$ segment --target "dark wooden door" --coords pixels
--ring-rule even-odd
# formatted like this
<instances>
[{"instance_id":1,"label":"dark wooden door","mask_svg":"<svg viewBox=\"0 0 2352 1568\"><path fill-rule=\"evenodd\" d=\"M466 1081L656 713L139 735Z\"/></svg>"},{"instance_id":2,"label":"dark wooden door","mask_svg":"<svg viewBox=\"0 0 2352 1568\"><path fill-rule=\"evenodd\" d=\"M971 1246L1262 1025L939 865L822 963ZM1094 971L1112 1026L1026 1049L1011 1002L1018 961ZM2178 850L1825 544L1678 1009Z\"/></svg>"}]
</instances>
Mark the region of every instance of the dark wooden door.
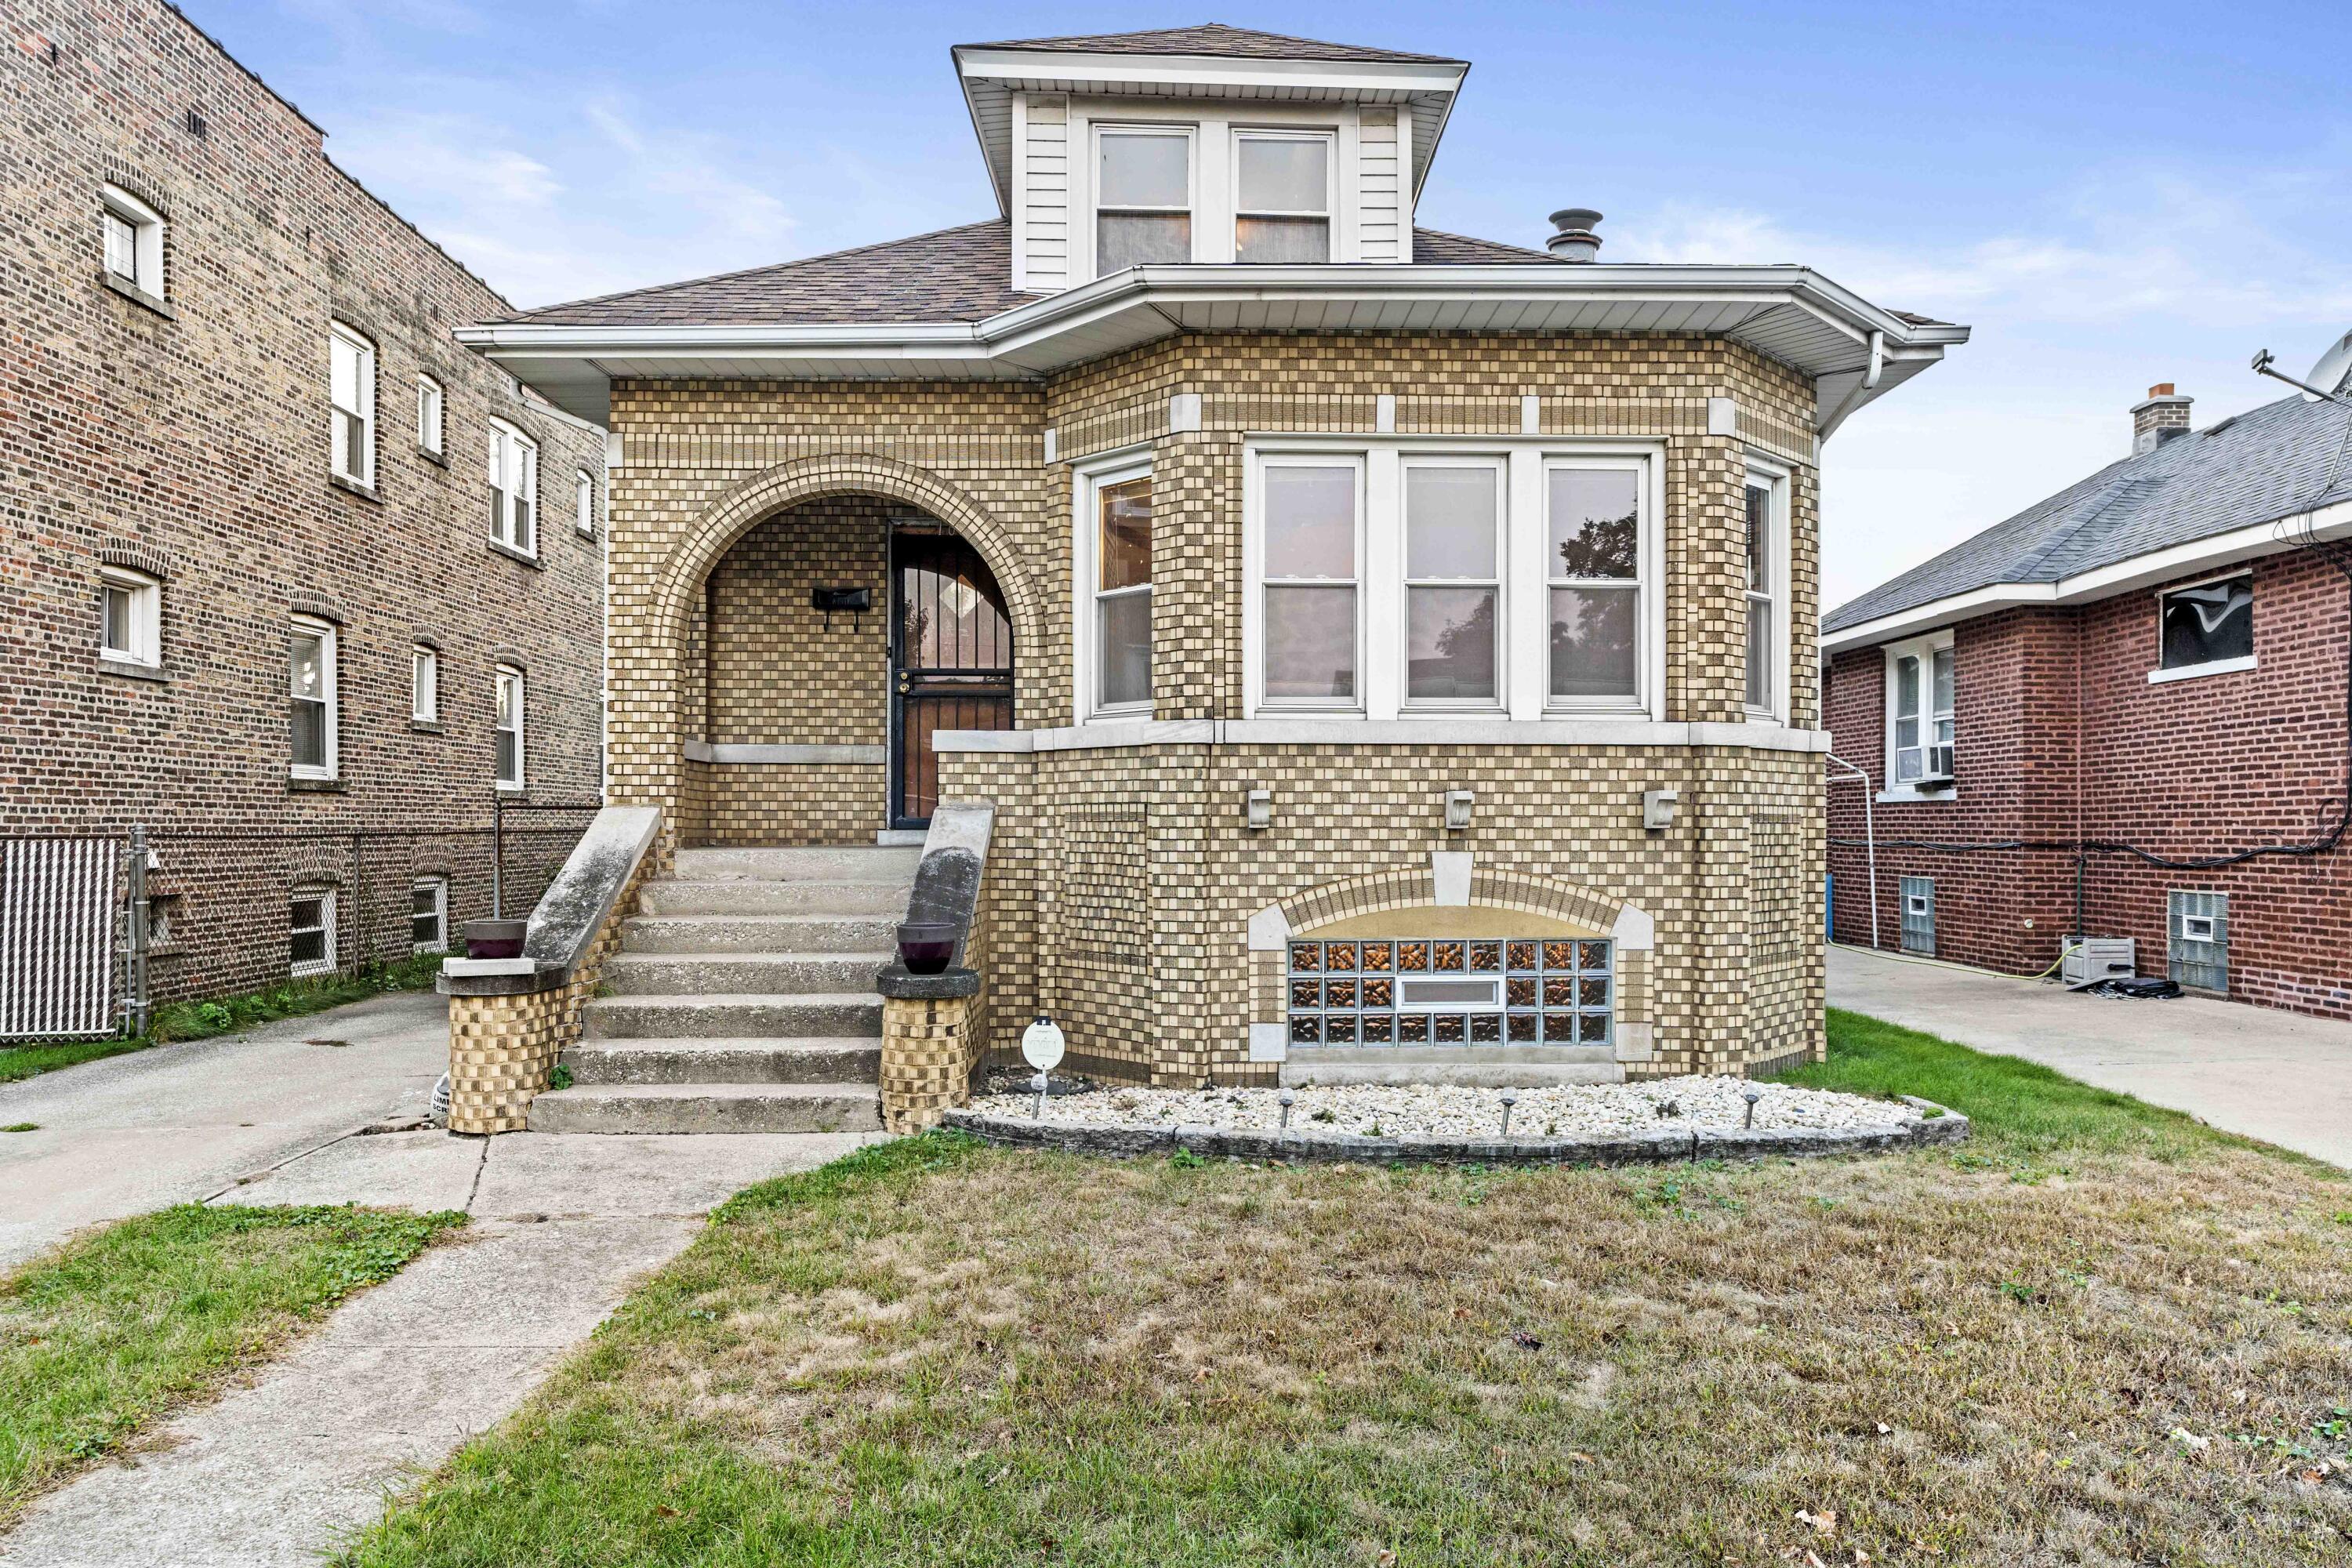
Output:
<instances>
[{"instance_id":1,"label":"dark wooden door","mask_svg":"<svg viewBox=\"0 0 2352 1568\"><path fill-rule=\"evenodd\" d=\"M900 524L892 539L892 651L893 675L891 823L896 829L926 826L939 795L938 765L931 737L940 730L1006 730L1013 727L1012 632L998 584L975 550L950 531Z\"/></svg>"}]
</instances>

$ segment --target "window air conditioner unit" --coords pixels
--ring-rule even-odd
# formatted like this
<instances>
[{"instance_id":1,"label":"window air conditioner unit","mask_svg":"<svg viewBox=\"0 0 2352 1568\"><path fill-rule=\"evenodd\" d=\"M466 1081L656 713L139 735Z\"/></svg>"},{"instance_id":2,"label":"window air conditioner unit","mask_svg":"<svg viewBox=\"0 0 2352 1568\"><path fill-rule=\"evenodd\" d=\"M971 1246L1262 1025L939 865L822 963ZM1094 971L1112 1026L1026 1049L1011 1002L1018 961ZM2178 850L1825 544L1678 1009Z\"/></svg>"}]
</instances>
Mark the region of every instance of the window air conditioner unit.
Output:
<instances>
[{"instance_id":1,"label":"window air conditioner unit","mask_svg":"<svg viewBox=\"0 0 2352 1568\"><path fill-rule=\"evenodd\" d=\"M2063 983L2070 987L2086 986L2109 978L2133 978L2137 972L2135 939L2124 938L2069 938L2062 970Z\"/></svg>"}]
</instances>

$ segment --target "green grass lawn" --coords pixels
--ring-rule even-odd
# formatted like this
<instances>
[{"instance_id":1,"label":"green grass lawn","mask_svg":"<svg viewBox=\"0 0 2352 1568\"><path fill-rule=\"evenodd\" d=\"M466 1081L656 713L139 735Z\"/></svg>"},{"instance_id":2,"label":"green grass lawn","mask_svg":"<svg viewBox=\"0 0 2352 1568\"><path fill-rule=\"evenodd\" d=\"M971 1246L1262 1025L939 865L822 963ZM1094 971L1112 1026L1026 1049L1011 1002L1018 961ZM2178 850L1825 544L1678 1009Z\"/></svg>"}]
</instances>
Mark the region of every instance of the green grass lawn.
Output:
<instances>
[{"instance_id":1,"label":"green grass lawn","mask_svg":"<svg viewBox=\"0 0 2352 1568\"><path fill-rule=\"evenodd\" d=\"M82 1465L131 1444L165 1411L210 1393L356 1290L387 1279L442 1234L465 1222L459 1214L413 1215L341 1207L206 1207L188 1204L124 1221L73 1242L0 1279L0 1530L35 1496Z\"/></svg>"},{"instance_id":2,"label":"green grass lawn","mask_svg":"<svg viewBox=\"0 0 2352 1568\"><path fill-rule=\"evenodd\" d=\"M1877 1158L1591 1170L1421 1169L1105 1161L994 1150L944 1133L890 1143L740 1194L506 1424L469 1444L348 1551L347 1564L1358 1564L1892 1563L2341 1564L2352 1545L2352 1190L2339 1178L2122 1097L1850 1015L1832 1015L1832 1058L1809 1081L1924 1093L1978 1120L1976 1144Z\"/></svg>"},{"instance_id":3,"label":"green grass lawn","mask_svg":"<svg viewBox=\"0 0 2352 1568\"><path fill-rule=\"evenodd\" d=\"M145 1035L92 1040L0 1044L0 1083L27 1079L50 1071L158 1046L237 1032L282 1018L309 1015L388 992L432 989L444 955L424 954L397 963L377 966L356 973L289 982L267 990L223 998L171 1003L155 1009Z\"/></svg>"}]
</instances>

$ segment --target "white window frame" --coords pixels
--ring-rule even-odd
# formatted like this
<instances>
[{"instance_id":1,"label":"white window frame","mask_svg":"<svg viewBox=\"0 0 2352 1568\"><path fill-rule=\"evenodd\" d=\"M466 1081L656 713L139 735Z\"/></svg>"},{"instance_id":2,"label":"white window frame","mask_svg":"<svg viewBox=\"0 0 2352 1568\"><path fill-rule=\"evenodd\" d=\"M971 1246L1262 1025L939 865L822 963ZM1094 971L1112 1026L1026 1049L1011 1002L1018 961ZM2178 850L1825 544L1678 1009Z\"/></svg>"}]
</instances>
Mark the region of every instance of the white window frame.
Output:
<instances>
[{"instance_id":1,"label":"white window frame","mask_svg":"<svg viewBox=\"0 0 2352 1568\"><path fill-rule=\"evenodd\" d=\"M1099 263L1099 221L1106 209L1100 202L1098 186L1103 137L1128 134L1181 136L1185 142L1187 204L1183 208L1118 206L1107 209L1112 213L1185 213L1189 218L1189 261L1201 259L1202 244L1201 145L1200 129L1197 124L1098 120L1088 123L1085 236L1087 279L1103 276Z\"/></svg>"},{"instance_id":2,"label":"white window frame","mask_svg":"<svg viewBox=\"0 0 2352 1568\"><path fill-rule=\"evenodd\" d=\"M2151 685L2258 668L2258 658L2256 654L2205 661L2198 664L2171 667L2163 665L2165 601L2177 594L2243 578L2248 581L2250 593L2249 616L2253 615L2253 571L2244 565L2196 582L2169 584L2155 592L2157 662L2146 678Z\"/></svg>"},{"instance_id":3,"label":"white window frame","mask_svg":"<svg viewBox=\"0 0 2352 1568\"><path fill-rule=\"evenodd\" d=\"M448 879L438 875L415 878L411 882L410 940L412 954L445 953L448 948ZM416 942L415 936L415 894L426 891L433 892L435 902L434 912L438 930L437 940L428 943Z\"/></svg>"},{"instance_id":4,"label":"white window frame","mask_svg":"<svg viewBox=\"0 0 2352 1568\"><path fill-rule=\"evenodd\" d=\"M161 668L161 581L152 575L126 567L105 565L100 568L100 626L98 638L100 657L108 662L152 668ZM129 595L126 646L118 647L110 644L106 598L117 591Z\"/></svg>"},{"instance_id":5,"label":"white window frame","mask_svg":"<svg viewBox=\"0 0 2352 1568\"><path fill-rule=\"evenodd\" d=\"M376 351L373 342L356 329L338 321L331 322L330 389L330 469L337 477L367 489L373 486L375 462L375 389L377 375ZM340 343L357 354L355 397L358 406L347 408L338 402L332 369L334 345ZM336 462L337 444L345 442L350 430L346 420L358 420L356 438L348 442L347 458L355 452L357 462Z\"/></svg>"},{"instance_id":6,"label":"white window frame","mask_svg":"<svg viewBox=\"0 0 2352 1568\"><path fill-rule=\"evenodd\" d=\"M1538 721L1568 718L1664 721L1664 656L1663 542L1664 444L1657 439L1342 436L1268 433L1250 436L1245 450L1252 474L1261 459L1285 454L1351 455L1365 463L1365 489L1359 614L1364 641L1360 654L1360 700L1354 716L1375 723L1400 719ZM1449 708L1404 702L1403 465L1409 454L1482 458L1506 464L1506 503L1499 630L1502 663L1500 703ZM1549 475L1553 467L1620 468L1636 472L1641 524L1633 592L1637 596L1636 691L1632 697L1551 698L1549 595L1556 581L1549 569ZM1263 594L1254 590L1244 596L1244 639L1250 717L1298 716L1297 710L1264 701ZM1244 555L1254 585L1264 557L1263 487L1245 485Z\"/></svg>"},{"instance_id":7,"label":"white window frame","mask_svg":"<svg viewBox=\"0 0 2352 1568\"><path fill-rule=\"evenodd\" d=\"M1751 586L1743 590L1741 700L1750 720L1785 721L1790 711L1792 667L1790 477L1787 468L1750 454L1741 491L1741 514L1744 529L1747 489L1757 487L1767 490L1768 584L1761 593ZM1772 663L1766 703L1759 707L1747 700L1746 605L1759 601L1768 605L1768 637Z\"/></svg>"},{"instance_id":8,"label":"white window frame","mask_svg":"<svg viewBox=\"0 0 2352 1568\"><path fill-rule=\"evenodd\" d=\"M101 263L107 274L158 300L165 297L164 256L164 220L155 209L121 187L110 184L100 186L101 230ZM129 228L131 271L122 271L107 236L110 219Z\"/></svg>"},{"instance_id":9,"label":"white window frame","mask_svg":"<svg viewBox=\"0 0 2352 1568\"><path fill-rule=\"evenodd\" d=\"M1398 483L1397 546L1400 616L1393 657L1401 713L1415 717L1465 713L1493 717L1508 711L1513 683L1510 593L1513 560L1511 542L1511 498L1507 458L1496 455L1436 451L1407 451L1402 455ZM1409 575L1409 517L1406 510L1411 471L1415 468L1485 469L1495 475L1496 515L1493 524L1494 578L1414 578ZM1496 619L1494 630L1496 693L1492 698L1415 699L1410 689L1412 647L1410 624L1412 592L1417 588L1490 588L1495 594Z\"/></svg>"},{"instance_id":10,"label":"white window frame","mask_svg":"<svg viewBox=\"0 0 2352 1568\"><path fill-rule=\"evenodd\" d=\"M540 451L538 443L513 424L495 418L489 421L488 468L492 510L491 539L499 544L526 557L536 558L541 522L538 479ZM527 512L518 509L518 499L527 504Z\"/></svg>"},{"instance_id":11,"label":"white window frame","mask_svg":"<svg viewBox=\"0 0 2352 1568\"><path fill-rule=\"evenodd\" d=\"M1933 657L1938 651L1954 654L1954 774L1958 752L1957 728L1958 672L1953 631L1948 627L1900 642L1883 645L1883 786L1876 797L1882 802L1942 802L1958 798L1957 784L1925 792L1910 782L1897 782L1897 739L1898 666L1905 658L1916 658L1920 663L1922 746L1931 746L1934 720Z\"/></svg>"},{"instance_id":12,"label":"white window frame","mask_svg":"<svg viewBox=\"0 0 2352 1568\"><path fill-rule=\"evenodd\" d=\"M420 374L417 380L417 419L416 440L419 450L436 457L445 456L446 421L446 389L440 381L428 374Z\"/></svg>"},{"instance_id":13,"label":"white window frame","mask_svg":"<svg viewBox=\"0 0 2352 1568\"><path fill-rule=\"evenodd\" d=\"M289 950L292 935L299 930L319 929L322 931L321 958L306 963L291 962L289 951L289 976L299 978L331 974L337 972L339 912L337 892L331 887L298 886L289 891ZM292 905L295 901L312 898L319 900L322 925L318 928L297 928L292 925Z\"/></svg>"},{"instance_id":14,"label":"white window frame","mask_svg":"<svg viewBox=\"0 0 2352 1568\"><path fill-rule=\"evenodd\" d=\"M1370 678L1367 666L1367 528L1366 459L1362 453L1270 450L1251 453L1245 479L1245 516L1257 520L1257 526L1245 530L1244 549L1252 612L1244 616L1244 649L1252 709L1274 712L1361 715ZM1287 585L1337 587L1344 584L1355 588L1355 696L1351 699L1270 698L1265 695L1263 649L1267 589ZM1267 468L1284 467L1349 467L1355 473L1354 575L1349 579L1275 578L1265 575L1265 474Z\"/></svg>"},{"instance_id":15,"label":"white window frame","mask_svg":"<svg viewBox=\"0 0 2352 1568\"><path fill-rule=\"evenodd\" d=\"M422 642L412 645L412 721L421 723L438 722L438 650L431 645Z\"/></svg>"},{"instance_id":16,"label":"white window frame","mask_svg":"<svg viewBox=\"0 0 2352 1568\"><path fill-rule=\"evenodd\" d=\"M1153 576L1145 585L1112 591L1110 597L1150 592L1154 598L1153 695L1143 701L1105 705L1099 698L1099 639L1097 542L1099 495L1102 489L1138 479L1152 479L1153 469L1150 458L1130 450L1100 458L1076 470L1075 485L1073 603L1077 608L1074 666L1082 721L1148 720L1151 717L1159 681L1156 589L1161 542L1157 516L1159 498L1155 484L1153 530Z\"/></svg>"},{"instance_id":17,"label":"white window frame","mask_svg":"<svg viewBox=\"0 0 2352 1568\"><path fill-rule=\"evenodd\" d=\"M495 786L499 792L517 793L526 788L526 749L528 686L526 670L518 666L502 662L495 667L493 699L494 763ZM501 712L506 689L511 681L514 690L514 773L510 777L499 771L495 740L509 731Z\"/></svg>"},{"instance_id":18,"label":"white window frame","mask_svg":"<svg viewBox=\"0 0 2352 1568\"><path fill-rule=\"evenodd\" d=\"M1326 222L1327 244L1326 264L1340 259L1340 138L1336 129L1291 128L1252 124L1234 127L1230 138L1227 189L1233 194L1233 256L1238 261L1239 225L1244 217L1320 217ZM1318 141L1327 145L1325 206L1319 211L1243 207L1240 164L1242 142L1252 140L1278 141Z\"/></svg>"},{"instance_id":19,"label":"white window frame","mask_svg":"<svg viewBox=\"0 0 2352 1568\"><path fill-rule=\"evenodd\" d=\"M584 468L575 469L575 531L584 537L593 537L596 531L597 518L597 488L593 477Z\"/></svg>"},{"instance_id":20,"label":"white window frame","mask_svg":"<svg viewBox=\"0 0 2352 1568\"><path fill-rule=\"evenodd\" d=\"M339 776L339 742L340 714L338 629L330 622L316 617L298 616L292 618L289 632L288 664L289 710L292 700L290 640L297 634L318 637L321 646L323 721L323 763L306 765L292 762L289 719L289 773L292 778L330 782Z\"/></svg>"}]
</instances>

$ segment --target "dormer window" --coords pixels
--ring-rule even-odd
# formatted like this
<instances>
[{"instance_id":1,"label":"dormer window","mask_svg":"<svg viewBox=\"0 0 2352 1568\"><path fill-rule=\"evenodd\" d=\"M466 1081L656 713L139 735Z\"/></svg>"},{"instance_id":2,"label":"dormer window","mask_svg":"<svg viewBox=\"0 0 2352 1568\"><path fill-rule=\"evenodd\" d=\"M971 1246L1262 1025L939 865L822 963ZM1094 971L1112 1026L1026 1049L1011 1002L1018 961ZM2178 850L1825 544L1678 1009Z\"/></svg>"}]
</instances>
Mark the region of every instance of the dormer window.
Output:
<instances>
[{"instance_id":1,"label":"dormer window","mask_svg":"<svg viewBox=\"0 0 2352 1568\"><path fill-rule=\"evenodd\" d=\"M1245 131L1235 133L1235 259L1242 263L1326 263L1332 258L1330 231L1334 138L1328 132L1285 132Z\"/></svg>"},{"instance_id":2,"label":"dormer window","mask_svg":"<svg viewBox=\"0 0 2352 1568\"><path fill-rule=\"evenodd\" d=\"M1096 132L1097 206L1096 247L1097 276L1137 266L1188 263L1192 259L1193 135L1186 129L1099 126Z\"/></svg>"}]
</instances>

